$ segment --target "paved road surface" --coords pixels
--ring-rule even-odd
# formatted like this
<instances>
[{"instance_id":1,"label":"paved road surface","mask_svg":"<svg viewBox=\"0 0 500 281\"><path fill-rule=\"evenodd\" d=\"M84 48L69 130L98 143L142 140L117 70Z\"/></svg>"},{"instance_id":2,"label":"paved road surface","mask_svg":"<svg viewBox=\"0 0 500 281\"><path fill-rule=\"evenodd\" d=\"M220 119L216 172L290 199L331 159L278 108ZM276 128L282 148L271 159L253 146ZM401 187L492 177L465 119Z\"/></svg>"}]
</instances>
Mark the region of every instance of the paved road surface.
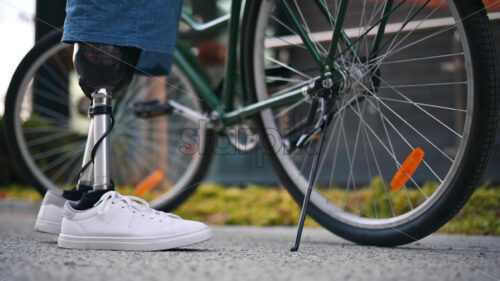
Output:
<instances>
[{"instance_id":1,"label":"paved road surface","mask_svg":"<svg viewBox=\"0 0 500 281\"><path fill-rule=\"evenodd\" d=\"M92 251L60 249L56 247L56 237L33 232L34 215L0 212L0 281L15 280L105 280L110 281L141 280L189 280L193 281L210 280L257 280L261 281L268 280L398 280L500 280L500 238L435 234L418 242L405 246L393 248L384 248L360 246L341 239L322 229L305 229L300 252L291 254L288 250L294 239L295 229L286 227L270 228L240 227L213 227L215 237L208 242L180 250L153 252Z\"/></svg>"}]
</instances>

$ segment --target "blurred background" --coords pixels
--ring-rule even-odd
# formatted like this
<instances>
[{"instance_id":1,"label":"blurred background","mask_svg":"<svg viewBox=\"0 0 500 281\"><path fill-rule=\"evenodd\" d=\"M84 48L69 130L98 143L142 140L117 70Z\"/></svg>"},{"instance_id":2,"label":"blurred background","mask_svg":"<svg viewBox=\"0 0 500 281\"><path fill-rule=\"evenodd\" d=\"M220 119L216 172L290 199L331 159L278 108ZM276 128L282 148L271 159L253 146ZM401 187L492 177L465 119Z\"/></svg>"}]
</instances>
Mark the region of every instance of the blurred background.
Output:
<instances>
[{"instance_id":1,"label":"blurred background","mask_svg":"<svg viewBox=\"0 0 500 281\"><path fill-rule=\"evenodd\" d=\"M3 114L4 108L4 97L13 73L19 63L35 42L57 27L63 26L65 14L65 0L0 0L0 35L3 40L0 46L0 119ZM212 164L207 177L207 181L228 185L245 185L249 183L273 185L278 185L277 179L260 147L248 153L241 152L233 148L226 138L220 138L218 148L218 152ZM184 0L184 9L191 12L198 21L205 22L227 13L230 8L230 0ZM199 51L199 55L224 52L224 45L226 41L226 29L222 29L200 36L193 37L187 32L182 33L181 37ZM6 147L2 130L0 140L0 185L16 182L23 182L15 170ZM484 179L489 180L493 183L500 183L500 137L497 137L495 146ZM224 58L210 57L201 58L207 66L214 80L221 79L223 68ZM498 3L489 7L488 12L492 13L492 28L496 42L497 51L500 51L500 19L497 14L500 10ZM450 35L450 44L437 44L431 40L420 47L424 48L450 48L454 39ZM453 67L453 62L442 63L442 68ZM347 170L344 175L339 175L342 179L347 177ZM430 78L436 73L428 73ZM399 72L404 74L404 68ZM500 135L499 129L496 136Z\"/></svg>"},{"instance_id":2,"label":"blurred background","mask_svg":"<svg viewBox=\"0 0 500 281\"><path fill-rule=\"evenodd\" d=\"M236 150L224 136L218 139L217 151L205 178L206 184L178 210L180 215L193 219L200 219L217 224L286 225L295 224L298 218L298 209L289 195L283 189L271 188L280 186L277 178L261 148L246 152ZM40 200L39 195L30 188L24 178L23 172L16 169L16 162L10 154L5 141L6 136L3 128L4 98L12 76L19 63L36 42L52 31L56 27L61 27L64 21L66 0L0 0L0 95L0 199L8 194L18 194L14 196ZM483 190L471 200L465 213L469 214L460 221L446 227L446 231L457 233L493 234L500 235L498 195L493 196L498 188ZM180 38L187 42L207 68L215 86L223 78L225 46L227 39L227 28L220 28L200 36L191 34L187 27L180 24ZM184 9L192 14L197 21L206 22L229 13L231 0L184 0ZM487 182L485 188L500 185L500 129L498 127L496 141L483 181ZM500 53L500 4L496 3L488 8L498 53ZM448 53L457 45L454 35L451 31L446 42L429 40L418 47L422 49L443 49L443 53ZM451 59L440 62L439 73L425 72L430 77L441 75L448 69L460 66ZM349 171L345 169L336 175L340 183L347 181ZM395 80L405 75L404 66L396 72L390 74ZM446 148L452 155L456 144L451 141ZM411 64L415 68L424 69L426 62ZM430 91L424 98L435 99L436 95ZM430 122L425 130L431 134L434 129ZM315 12L304 9L305 17ZM366 182L370 181L370 176L365 174ZM486 215L479 218L475 215L481 213ZM215 200L223 200L224 206L220 204ZM316 225L313 221L308 221L308 225ZM239 187L250 187L244 191ZM218 195L219 199L214 199L214 194ZM435 136L440 133L436 129ZM23 186L19 189L11 188ZM486 1L487 4L495 1Z\"/></svg>"}]
</instances>

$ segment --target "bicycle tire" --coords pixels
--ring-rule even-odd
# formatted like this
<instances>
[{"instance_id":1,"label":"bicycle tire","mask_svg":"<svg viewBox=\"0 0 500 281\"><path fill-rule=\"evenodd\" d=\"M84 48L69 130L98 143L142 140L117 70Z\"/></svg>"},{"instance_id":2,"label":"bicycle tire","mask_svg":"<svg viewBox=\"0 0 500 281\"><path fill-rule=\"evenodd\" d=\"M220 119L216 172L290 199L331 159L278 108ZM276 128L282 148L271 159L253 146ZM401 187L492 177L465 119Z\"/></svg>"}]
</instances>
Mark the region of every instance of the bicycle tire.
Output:
<instances>
[{"instance_id":1,"label":"bicycle tire","mask_svg":"<svg viewBox=\"0 0 500 281\"><path fill-rule=\"evenodd\" d=\"M313 192L307 213L328 230L348 240L361 244L383 246L396 246L416 241L436 231L458 213L473 193L483 174L493 145L498 111L498 69L494 43L486 12L481 1L454 1L447 4L455 7L463 21L456 26L462 26L471 55L473 84L473 113L471 117L470 136L467 142L463 144L463 155L448 183L438 197L423 211L408 221L378 228L360 226L352 221L341 220L324 207L325 198L318 192ZM244 87L251 103L261 101L267 93L263 93L266 88L261 81L265 81L262 65L264 50L257 50L264 48L265 32L270 20L263 20L265 16L270 16L275 7L269 9L271 1L256 0L248 2L244 14L241 56ZM271 109L260 113L253 118L262 145L280 181L300 206L305 195L305 187L297 184L296 176L286 168L286 164L275 148L275 144L281 140L275 138L282 136L278 133L272 135L266 130L273 129ZM269 5L265 10L263 5ZM260 24L259 19L264 23Z\"/></svg>"}]
</instances>

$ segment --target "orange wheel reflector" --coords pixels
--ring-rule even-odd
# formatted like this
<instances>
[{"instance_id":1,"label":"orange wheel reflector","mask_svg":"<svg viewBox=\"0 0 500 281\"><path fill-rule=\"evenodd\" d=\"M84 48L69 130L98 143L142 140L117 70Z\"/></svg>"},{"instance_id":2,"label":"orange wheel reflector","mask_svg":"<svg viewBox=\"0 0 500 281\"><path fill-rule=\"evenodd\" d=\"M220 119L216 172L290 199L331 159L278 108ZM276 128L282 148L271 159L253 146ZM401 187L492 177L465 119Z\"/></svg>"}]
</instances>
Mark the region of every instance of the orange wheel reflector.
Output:
<instances>
[{"instance_id":1,"label":"orange wheel reflector","mask_svg":"<svg viewBox=\"0 0 500 281\"><path fill-rule=\"evenodd\" d=\"M156 170L153 172L136 185L135 190L134 192L136 196L140 196L149 191L159 184L164 177L164 173L160 170Z\"/></svg>"},{"instance_id":2,"label":"orange wheel reflector","mask_svg":"<svg viewBox=\"0 0 500 281\"><path fill-rule=\"evenodd\" d=\"M413 174L417 168L420 164L424 156L424 151L419 148L415 148L414 150L406 159L402 164L390 183L391 188L395 191L398 191L409 179Z\"/></svg>"}]
</instances>

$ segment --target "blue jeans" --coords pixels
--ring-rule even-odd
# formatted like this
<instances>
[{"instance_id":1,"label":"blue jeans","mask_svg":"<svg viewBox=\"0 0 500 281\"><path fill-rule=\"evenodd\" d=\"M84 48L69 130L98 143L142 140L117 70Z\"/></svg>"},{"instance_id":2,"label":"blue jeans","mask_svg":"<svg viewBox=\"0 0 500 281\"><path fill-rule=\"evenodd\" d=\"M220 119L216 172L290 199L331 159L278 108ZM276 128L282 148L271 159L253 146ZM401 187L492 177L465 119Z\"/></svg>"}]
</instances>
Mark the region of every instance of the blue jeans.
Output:
<instances>
[{"instance_id":1,"label":"blue jeans","mask_svg":"<svg viewBox=\"0 0 500 281\"><path fill-rule=\"evenodd\" d=\"M180 14L182 7L182 0L68 0L66 9L67 15L65 21L62 42L71 43L78 41L83 42L91 42L115 45L136 47L142 50L137 66L137 73L149 75L167 75L171 68Z\"/></svg>"}]
</instances>

